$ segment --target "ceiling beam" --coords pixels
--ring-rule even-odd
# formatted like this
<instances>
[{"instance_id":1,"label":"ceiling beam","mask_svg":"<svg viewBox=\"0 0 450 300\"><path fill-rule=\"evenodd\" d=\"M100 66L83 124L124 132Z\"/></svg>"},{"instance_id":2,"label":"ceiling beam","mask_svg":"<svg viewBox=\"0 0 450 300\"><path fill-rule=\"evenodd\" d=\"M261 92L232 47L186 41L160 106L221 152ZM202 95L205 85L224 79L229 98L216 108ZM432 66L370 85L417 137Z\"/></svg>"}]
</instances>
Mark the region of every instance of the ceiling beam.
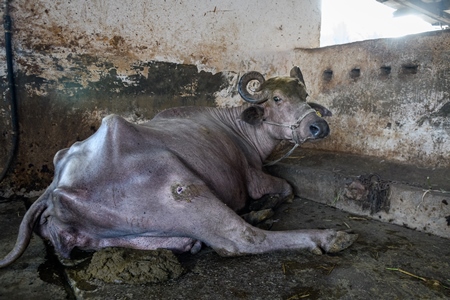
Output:
<instances>
[{"instance_id":1,"label":"ceiling beam","mask_svg":"<svg viewBox=\"0 0 450 300\"><path fill-rule=\"evenodd\" d=\"M396 12L394 12L394 16L398 16L413 12L424 15L428 20L426 21L430 22L429 18L444 25L450 25L450 14L446 12L450 10L450 0L432 1L410 0L376 0L379 2L396 9Z\"/></svg>"}]
</instances>

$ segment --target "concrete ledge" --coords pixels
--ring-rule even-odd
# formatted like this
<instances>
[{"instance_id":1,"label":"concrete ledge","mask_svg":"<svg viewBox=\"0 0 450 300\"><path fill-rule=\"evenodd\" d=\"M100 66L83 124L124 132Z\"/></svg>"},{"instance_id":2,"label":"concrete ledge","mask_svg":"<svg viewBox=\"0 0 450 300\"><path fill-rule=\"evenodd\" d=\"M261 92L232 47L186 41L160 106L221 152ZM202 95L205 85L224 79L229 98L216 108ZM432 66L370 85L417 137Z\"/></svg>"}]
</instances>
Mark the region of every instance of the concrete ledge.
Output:
<instances>
[{"instance_id":1,"label":"concrete ledge","mask_svg":"<svg viewBox=\"0 0 450 300\"><path fill-rule=\"evenodd\" d=\"M275 165L268 168L269 172L276 176L284 178L293 185L297 196L332 206L348 212L403 226L436 235L441 237L450 238L450 169L425 169L398 163L384 161L376 158L304 149L299 149L294 152L291 157Z\"/></svg>"}]
</instances>

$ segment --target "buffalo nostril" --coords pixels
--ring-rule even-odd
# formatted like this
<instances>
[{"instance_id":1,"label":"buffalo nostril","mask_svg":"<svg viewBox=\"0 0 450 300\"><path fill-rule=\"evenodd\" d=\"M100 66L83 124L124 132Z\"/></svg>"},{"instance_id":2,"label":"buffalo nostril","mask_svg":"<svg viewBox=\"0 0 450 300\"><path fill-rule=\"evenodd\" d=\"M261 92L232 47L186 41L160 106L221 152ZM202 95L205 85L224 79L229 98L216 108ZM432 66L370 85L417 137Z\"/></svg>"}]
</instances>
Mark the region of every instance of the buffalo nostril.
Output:
<instances>
[{"instance_id":1,"label":"buffalo nostril","mask_svg":"<svg viewBox=\"0 0 450 300\"><path fill-rule=\"evenodd\" d=\"M313 136L316 137L320 134L320 128L316 125L312 124L314 125L310 125L310 131Z\"/></svg>"},{"instance_id":2,"label":"buffalo nostril","mask_svg":"<svg viewBox=\"0 0 450 300\"><path fill-rule=\"evenodd\" d=\"M326 137L329 133L329 127L327 123L325 122L316 122L312 124L311 124L309 128L311 133L314 138L322 138Z\"/></svg>"}]
</instances>

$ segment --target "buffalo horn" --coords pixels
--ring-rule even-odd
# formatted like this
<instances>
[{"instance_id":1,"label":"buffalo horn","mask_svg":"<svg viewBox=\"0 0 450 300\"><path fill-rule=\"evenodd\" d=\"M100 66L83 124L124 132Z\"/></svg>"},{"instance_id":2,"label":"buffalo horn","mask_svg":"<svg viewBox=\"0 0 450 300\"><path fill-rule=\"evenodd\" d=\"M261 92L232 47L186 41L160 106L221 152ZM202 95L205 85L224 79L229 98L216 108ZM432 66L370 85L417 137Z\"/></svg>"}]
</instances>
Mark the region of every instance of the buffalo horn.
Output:
<instances>
[{"instance_id":1,"label":"buffalo horn","mask_svg":"<svg viewBox=\"0 0 450 300\"><path fill-rule=\"evenodd\" d=\"M238 91L241 96L244 100L253 104L259 104L265 102L267 99L266 93L262 92L260 89L265 80L262 74L258 72L254 71L246 73L242 76L238 84ZM248 91L247 87L248 83L253 80L257 80L260 84L260 86L257 91L255 91L253 95Z\"/></svg>"}]
</instances>

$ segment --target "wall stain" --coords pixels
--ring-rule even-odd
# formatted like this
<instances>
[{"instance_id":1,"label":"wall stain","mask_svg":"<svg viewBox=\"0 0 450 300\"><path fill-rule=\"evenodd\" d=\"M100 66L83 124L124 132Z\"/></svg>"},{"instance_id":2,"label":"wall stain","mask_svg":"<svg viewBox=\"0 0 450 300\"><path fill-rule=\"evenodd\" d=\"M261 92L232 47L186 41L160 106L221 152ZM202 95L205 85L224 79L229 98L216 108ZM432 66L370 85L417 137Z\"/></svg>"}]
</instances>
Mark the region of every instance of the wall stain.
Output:
<instances>
[{"instance_id":1,"label":"wall stain","mask_svg":"<svg viewBox=\"0 0 450 300\"><path fill-rule=\"evenodd\" d=\"M303 147L375 156L381 159L400 161L423 167L450 167L450 158L447 150L450 146L450 122L448 118L450 108L450 79L449 63L450 31L443 31L421 34L395 39L381 39L314 49L297 49L299 60L308 60L308 65L302 70L306 79L310 78L312 84L307 83L308 92L314 100L330 108L334 116L330 118L331 136L317 144L305 144ZM361 71L357 80L353 80L349 74L357 65ZM332 77L323 76L323 71L332 70Z\"/></svg>"},{"instance_id":2,"label":"wall stain","mask_svg":"<svg viewBox=\"0 0 450 300\"><path fill-rule=\"evenodd\" d=\"M162 62L135 62L128 67L131 75L123 77L115 63L101 60L94 56L70 54L68 58L72 65L69 72L63 72L64 76L53 80L36 75L30 75L26 65L18 71L16 77L19 119L20 125L20 142L14 168L9 180L2 182L2 187L8 184L11 189L42 190L51 182L54 170L52 161L55 153L62 148L66 148L77 141L86 139L99 127L102 117L112 113L123 115L132 121L143 121L152 118L155 114L164 109L177 106L215 106L215 93L227 86L227 80L221 73L199 72L196 66ZM91 81L91 66L95 66L95 72L100 71ZM8 130L8 124L0 123L0 129L4 131ZM9 143L4 135L0 139L9 149ZM4 84L5 78L0 78Z\"/></svg>"}]
</instances>

